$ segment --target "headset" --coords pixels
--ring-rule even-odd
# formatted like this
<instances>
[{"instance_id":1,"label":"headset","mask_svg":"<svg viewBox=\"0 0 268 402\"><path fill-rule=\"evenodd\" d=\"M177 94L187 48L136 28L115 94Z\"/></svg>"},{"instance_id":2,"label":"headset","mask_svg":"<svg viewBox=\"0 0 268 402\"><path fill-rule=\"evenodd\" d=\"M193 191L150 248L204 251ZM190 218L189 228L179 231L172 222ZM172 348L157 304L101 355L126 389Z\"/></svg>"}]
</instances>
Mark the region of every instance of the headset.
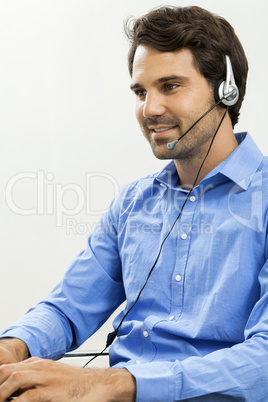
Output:
<instances>
[{"instance_id":1,"label":"headset","mask_svg":"<svg viewBox=\"0 0 268 402\"><path fill-rule=\"evenodd\" d=\"M212 110L217 106L219 106L226 109L214 134L208 149L200 166L193 184L189 192L186 197L177 217L176 218L161 244L156 258L152 266L142 287L139 292L135 301L127 311L114 331L108 334L105 348L100 352L94 355L83 367L85 367L93 360L97 357L104 354L104 352L113 342L124 320L137 303L158 261L162 251L164 244L168 238L182 213L185 205L189 198L197 182L199 175L212 146L217 133L227 113L228 109L235 105L238 101L239 97L239 91L235 81L231 62L229 56L226 54L226 78L219 81L215 86L214 90L215 104L200 117L181 137L174 141L166 145L169 150L173 150L178 142L202 119ZM66 354L65 357L80 356L78 357L92 356L92 354L82 353L80 354Z\"/></svg>"},{"instance_id":2,"label":"headset","mask_svg":"<svg viewBox=\"0 0 268 402\"><path fill-rule=\"evenodd\" d=\"M214 95L216 103L220 101L219 106L225 108L234 106L237 102L239 98L239 91L237 86L235 82L232 66L230 59L228 55L225 56L226 60L226 78L218 82L214 89Z\"/></svg>"}]
</instances>

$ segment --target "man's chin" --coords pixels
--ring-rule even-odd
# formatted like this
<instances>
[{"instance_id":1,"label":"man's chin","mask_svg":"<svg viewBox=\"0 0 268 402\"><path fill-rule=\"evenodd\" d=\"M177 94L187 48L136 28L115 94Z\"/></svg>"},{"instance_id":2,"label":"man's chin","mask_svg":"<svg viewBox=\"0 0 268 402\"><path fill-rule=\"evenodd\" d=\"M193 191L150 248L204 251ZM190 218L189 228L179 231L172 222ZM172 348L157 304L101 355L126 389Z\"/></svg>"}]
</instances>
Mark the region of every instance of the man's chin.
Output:
<instances>
[{"instance_id":1,"label":"man's chin","mask_svg":"<svg viewBox=\"0 0 268 402\"><path fill-rule=\"evenodd\" d=\"M156 158L160 160L166 160L173 159L172 154L172 152L167 149L166 145L163 147L151 147L153 153ZM163 148L165 147L166 149Z\"/></svg>"}]
</instances>

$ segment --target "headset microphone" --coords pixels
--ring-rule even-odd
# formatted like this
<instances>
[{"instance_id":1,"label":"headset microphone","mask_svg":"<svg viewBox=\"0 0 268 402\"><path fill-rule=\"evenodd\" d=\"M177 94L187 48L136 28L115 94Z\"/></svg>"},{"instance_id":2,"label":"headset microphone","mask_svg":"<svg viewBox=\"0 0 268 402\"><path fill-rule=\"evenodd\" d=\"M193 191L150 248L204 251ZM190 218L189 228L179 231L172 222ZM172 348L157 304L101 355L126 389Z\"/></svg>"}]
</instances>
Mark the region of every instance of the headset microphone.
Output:
<instances>
[{"instance_id":1,"label":"headset microphone","mask_svg":"<svg viewBox=\"0 0 268 402\"><path fill-rule=\"evenodd\" d=\"M178 142L191 130L192 130L193 127L200 122L200 120L204 118L208 113L221 103L222 100L220 100L215 104L208 110L197 120L193 123L190 127L182 136L175 140L167 144L167 148L170 150L173 150Z\"/></svg>"},{"instance_id":2,"label":"headset microphone","mask_svg":"<svg viewBox=\"0 0 268 402\"><path fill-rule=\"evenodd\" d=\"M226 79L219 81L214 90L214 94L216 102L213 106L202 115L181 137L167 144L167 148L170 150L173 150L178 142L202 119L211 111L217 106L223 107L224 109L234 106L237 102L239 98L239 91L237 86L235 82L233 71L231 63L229 56L226 55Z\"/></svg>"}]
</instances>

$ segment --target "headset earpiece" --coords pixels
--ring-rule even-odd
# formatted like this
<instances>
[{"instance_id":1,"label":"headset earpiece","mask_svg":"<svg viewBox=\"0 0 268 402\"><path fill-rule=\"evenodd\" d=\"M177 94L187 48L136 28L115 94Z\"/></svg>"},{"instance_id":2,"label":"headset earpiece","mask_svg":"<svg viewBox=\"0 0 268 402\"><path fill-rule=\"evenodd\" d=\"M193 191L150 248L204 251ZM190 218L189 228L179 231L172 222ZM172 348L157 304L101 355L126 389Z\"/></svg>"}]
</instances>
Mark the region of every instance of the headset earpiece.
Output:
<instances>
[{"instance_id":1,"label":"headset earpiece","mask_svg":"<svg viewBox=\"0 0 268 402\"><path fill-rule=\"evenodd\" d=\"M231 62L229 56L226 55L226 77L225 81L224 79L218 82L214 89L214 94L216 102L217 102L221 101L222 102L218 105L224 108L230 107L234 106L237 102L239 98L239 91L237 86L236 85L235 81L232 67Z\"/></svg>"}]
</instances>

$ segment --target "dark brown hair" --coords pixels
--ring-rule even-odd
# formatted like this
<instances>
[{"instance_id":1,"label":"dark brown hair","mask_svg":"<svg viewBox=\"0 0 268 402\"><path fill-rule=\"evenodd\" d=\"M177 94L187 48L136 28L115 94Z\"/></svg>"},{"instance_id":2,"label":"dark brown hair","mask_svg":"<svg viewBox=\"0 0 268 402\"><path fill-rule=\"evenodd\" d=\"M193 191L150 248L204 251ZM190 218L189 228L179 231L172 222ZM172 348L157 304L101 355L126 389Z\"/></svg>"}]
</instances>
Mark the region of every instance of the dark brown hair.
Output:
<instances>
[{"instance_id":1,"label":"dark brown hair","mask_svg":"<svg viewBox=\"0 0 268 402\"><path fill-rule=\"evenodd\" d=\"M195 64L200 72L214 88L218 81L223 80L226 76L226 68L225 55L229 56L232 64L235 80L239 90L239 100L229 111L233 127L238 122L239 112L245 93L248 68L248 65L244 50L233 28L225 19L197 6L185 7L168 7L164 6L154 10L134 21L130 18L125 25L125 32L130 41L131 45L128 56L128 63L130 75L132 75L133 66L133 62L136 50L139 45L143 45L150 46L162 52L177 51L183 48L187 48L191 50L194 56Z\"/></svg>"}]
</instances>

